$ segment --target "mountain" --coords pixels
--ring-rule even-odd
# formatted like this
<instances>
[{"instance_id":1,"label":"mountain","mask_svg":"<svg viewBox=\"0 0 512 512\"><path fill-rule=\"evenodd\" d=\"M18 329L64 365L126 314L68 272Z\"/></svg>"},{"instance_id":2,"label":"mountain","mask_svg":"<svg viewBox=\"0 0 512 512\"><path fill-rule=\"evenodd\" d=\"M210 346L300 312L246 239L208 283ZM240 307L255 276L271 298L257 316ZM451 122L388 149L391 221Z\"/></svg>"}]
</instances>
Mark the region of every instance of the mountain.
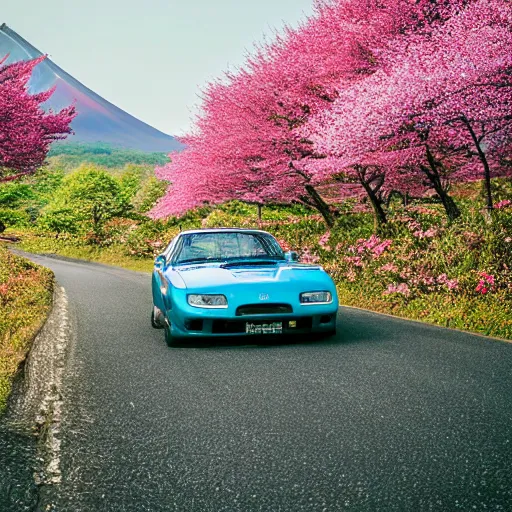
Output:
<instances>
[{"instance_id":1,"label":"mountain","mask_svg":"<svg viewBox=\"0 0 512 512\"><path fill-rule=\"evenodd\" d=\"M182 145L174 138L154 128L124 111L106 100L84 85L66 72L48 58L35 68L29 85L31 92L39 92L55 86L56 90L45 106L58 110L70 104L75 103L78 114L72 124L75 135L68 137L68 141L75 142L94 143L99 142L149 152L168 152L182 149ZM8 62L31 59L43 54L6 25L2 24L0 28L0 57L9 54Z\"/></svg>"}]
</instances>

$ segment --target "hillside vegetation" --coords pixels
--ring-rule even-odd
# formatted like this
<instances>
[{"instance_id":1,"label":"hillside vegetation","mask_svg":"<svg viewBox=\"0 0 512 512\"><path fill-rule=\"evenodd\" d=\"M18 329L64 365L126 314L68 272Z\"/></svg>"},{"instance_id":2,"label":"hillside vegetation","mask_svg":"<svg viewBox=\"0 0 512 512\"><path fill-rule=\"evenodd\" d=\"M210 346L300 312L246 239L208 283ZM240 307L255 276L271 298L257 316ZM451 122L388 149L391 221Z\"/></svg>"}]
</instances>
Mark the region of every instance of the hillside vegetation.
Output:
<instances>
[{"instance_id":1,"label":"hillside vegetation","mask_svg":"<svg viewBox=\"0 0 512 512\"><path fill-rule=\"evenodd\" d=\"M48 154L48 160L53 167L57 165L63 169L70 170L75 168L82 164L87 163L110 168L119 168L129 164L154 167L168 163L170 159L163 153L149 153L131 149L113 146L105 143L86 143L66 142L53 145Z\"/></svg>"}]
</instances>

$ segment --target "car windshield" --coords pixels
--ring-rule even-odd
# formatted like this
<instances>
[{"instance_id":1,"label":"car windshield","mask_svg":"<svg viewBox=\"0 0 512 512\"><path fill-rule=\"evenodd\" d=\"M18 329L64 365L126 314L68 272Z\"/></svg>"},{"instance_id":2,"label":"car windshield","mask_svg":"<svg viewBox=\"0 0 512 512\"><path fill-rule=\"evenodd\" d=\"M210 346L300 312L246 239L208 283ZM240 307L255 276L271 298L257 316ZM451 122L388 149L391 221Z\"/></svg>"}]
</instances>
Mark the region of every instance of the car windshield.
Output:
<instances>
[{"instance_id":1,"label":"car windshield","mask_svg":"<svg viewBox=\"0 0 512 512\"><path fill-rule=\"evenodd\" d=\"M272 260L285 260L284 253L275 239L270 234L249 232L207 232L205 233L192 233L182 235L178 241L172 260L174 264L183 264L187 263L212 261L227 262L237 260L255 260L259 261Z\"/></svg>"}]
</instances>

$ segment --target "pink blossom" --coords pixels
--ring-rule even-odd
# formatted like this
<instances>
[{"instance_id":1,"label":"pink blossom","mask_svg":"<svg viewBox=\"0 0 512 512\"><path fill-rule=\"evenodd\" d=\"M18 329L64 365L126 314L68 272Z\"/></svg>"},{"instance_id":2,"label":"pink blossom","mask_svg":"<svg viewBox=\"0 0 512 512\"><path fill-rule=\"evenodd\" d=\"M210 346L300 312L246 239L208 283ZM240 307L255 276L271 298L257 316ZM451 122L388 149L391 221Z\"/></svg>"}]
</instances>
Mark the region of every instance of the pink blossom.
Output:
<instances>
[{"instance_id":1,"label":"pink blossom","mask_svg":"<svg viewBox=\"0 0 512 512\"><path fill-rule=\"evenodd\" d=\"M437 230L434 228L430 228L426 231L421 230L423 229L419 229L413 232L413 236L420 239L429 238L433 238L437 235Z\"/></svg>"},{"instance_id":2,"label":"pink blossom","mask_svg":"<svg viewBox=\"0 0 512 512\"><path fill-rule=\"evenodd\" d=\"M452 280L447 280L445 283L449 291L450 290L454 290L458 289L458 286L459 284L457 279L450 279Z\"/></svg>"},{"instance_id":3,"label":"pink blossom","mask_svg":"<svg viewBox=\"0 0 512 512\"><path fill-rule=\"evenodd\" d=\"M10 64L5 64L6 57L0 60L0 182L13 180L24 175L31 174L42 165L53 141L63 139L71 132L70 124L76 114L74 106L67 107L59 112L48 111L41 106L52 96L54 89L36 94L30 94L28 84L35 67L47 57L43 56L27 61L21 61ZM20 171L16 174L2 176L5 169Z\"/></svg>"},{"instance_id":4,"label":"pink blossom","mask_svg":"<svg viewBox=\"0 0 512 512\"><path fill-rule=\"evenodd\" d=\"M493 291L495 287L495 277L485 272L479 272L480 279L475 289L476 293L486 294L490 291Z\"/></svg>"},{"instance_id":5,"label":"pink blossom","mask_svg":"<svg viewBox=\"0 0 512 512\"><path fill-rule=\"evenodd\" d=\"M448 281L448 277L446 273L443 273L437 277L437 282L440 284L444 284Z\"/></svg>"},{"instance_id":6,"label":"pink blossom","mask_svg":"<svg viewBox=\"0 0 512 512\"><path fill-rule=\"evenodd\" d=\"M345 257L345 261L352 264L357 267L362 267L364 266L362 258L359 256L355 256L353 257Z\"/></svg>"},{"instance_id":7,"label":"pink blossom","mask_svg":"<svg viewBox=\"0 0 512 512\"><path fill-rule=\"evenodd\" d=\"M349 269L345 275L348 281L351 282L355 282L357 276L354 270L353 269Z\"/></svg>"},{"instance_id":8,"label":"pink blossom","mask_svg":"<svg viewBox=\"0 0 512 512\"><path fill-rule=\"evenodd\" d=\"M401 283L399 284L390 284L385 292L382 293L385 295L389 295L395 293L404 295L405 297L409 297L411 293L411 291L406 283Z\"/></svg>"},{"instance_id":9,"label":"pink blossom","mask_svg":"<svg viewBox=\"0 0 512 512\"><path fill-rule=\"evenodd\" d=\"M498 209L502 209L508 207L512 205L512 201L508 200L503 200L498 202L493 206Z\"/></svg>"},{"instance_id":10,"label":"pink blossom","mask_svg":"<svg viewBox=\"0 0 512 512\"><path fill-rule=\"evenodd\" d=\"M486 282L484 280L480 280L476 288L475 289L476 292L483 294L487 294L489 290L490 289L486 286Z\"/></svg>"},{"instance_id":11,"label":"pink blossom","mask_svg":"<svg viewBox=\"0 0 512 512\"><path fill-rule=\"evenodd\" d=\"M331 250L330 246L327 245L331 235L330 231L328 231L320 238L319 242L318 242L320 247L327 251L331 251Z\"/></svg>"},{"instance_id":12,"label":"pink blossom","mask_svg":"<svg viewBox=\"0 0 512 512\"><path fill-rule=\"evenodd\" d=\"M379 269L383 272L389 272L394 273L398 272L398 268L395 264L391 263L388 263L384 265Z\"/></svg>"},{"instance_id":13,"label":"pink blossom","mask_svg":"<svg viewBox=\"0 0 512 512\"><path fill-rule=\"evenodd\" d=\"M356 253L362 257L366 256L377 259L391 246L393 240L381 240L377 235L373 235L368 239L358 239L356 246L349 247L349 252Z\"/></svg>"},{"instance_id":14,"label":"pink blossom","mask_svg":"<svg viewBox=\"0 0 512 512\"><path fill-rule=\"evenodd\" d=\"M386 240L376 246L372 249L373 253L376 257L376 258L380 257L391 244L393 242L390 240Z\"/></svg>"},{"instance_id":15,"label":"pink blossom","mask_svg":"<svg viewBox=\"0 0 512 512\"><path fill-rule=\"evenodd\" d=\"M495 279L494 275L491 275L484 272L480 272L479 276L489 284L492 285L496 284L495 283Z\"/></svg>"},{"instance_id":16,"label":"pink blossom","mask_svg":"<svg viewBox=\"0 0 512 512\"><path fill-rule=\"evenodd\" d=\"M320 261L320 257L312 252L310 248L305 248L301 253L300 257L300 261L304 263L315 264L319 262Z\"/></svg>"},{"instance_id":17,"label":"pink blossom","mask_svg":"<svg viewBox=\"0 0 512 512\"><path fill-rule=\"evenodd\" d=\"M291 246L290 245L286 240L282 239L278 239L278 242L281 247L284 251L289 251L291 250Z\"/></svg>"}]
</instances>

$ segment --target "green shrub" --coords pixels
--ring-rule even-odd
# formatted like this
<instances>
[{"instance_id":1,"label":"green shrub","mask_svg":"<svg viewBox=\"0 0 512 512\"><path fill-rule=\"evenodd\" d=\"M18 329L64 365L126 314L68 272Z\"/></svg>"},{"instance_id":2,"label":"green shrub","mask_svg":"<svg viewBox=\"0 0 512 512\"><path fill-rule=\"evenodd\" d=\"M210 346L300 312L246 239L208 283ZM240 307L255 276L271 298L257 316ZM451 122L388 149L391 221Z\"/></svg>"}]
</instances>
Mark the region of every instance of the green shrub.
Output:
<instances>
[{"instance_id":1,"label":"green shrub","mask_svg":"<svg viewBox=\"0 0 512 512\"><path fill-rule=\"evenodd\" d=\"M45 209L39 225L45 229L51 229L55 225L55 231L59 233L63 231L70 233L93 231L97 237L101 237L102 227L109 220L125 212L127 204L122 194L121 185L117 179L105 171L92 167L83 166L78 170L64 178L62 185L55 193L54 199Z\"/></svg>"},{"instance_id":2,"label":"green shrub","mask_svg":"<svg viewBox=\"0 0 512 512\"><path fill-rule=\"evenodd\" d=\"M22 183L7 183L3 184L0 184L0 208L16 208L26 200L34 198L34 193L32 189L28 184Z\"/></svg>"},{"instance_id":3,"label":"green shrub","mask_svg":"<svg viewBox=\"0 0 512 512\"><path fill-rule=\"evenodd\" d=\"M159 199L163 197L168 187L168 182L162 181L153 176L151 176L144 181L132 200L132 204L136 212L143 214L149 212Z\"/></svg>"},{"instance_id":4,"label":"green shrub","mask_svg":"<svg viewBox=\"0 0 512 512\"><path fill-rule=\"evenodd\" d=\"M27 226L30 222L30 218L27 212L12 209L0 208L0 222L4 224L7 228L12 227L20 227Z\"/></svg>"}]
</instances>

